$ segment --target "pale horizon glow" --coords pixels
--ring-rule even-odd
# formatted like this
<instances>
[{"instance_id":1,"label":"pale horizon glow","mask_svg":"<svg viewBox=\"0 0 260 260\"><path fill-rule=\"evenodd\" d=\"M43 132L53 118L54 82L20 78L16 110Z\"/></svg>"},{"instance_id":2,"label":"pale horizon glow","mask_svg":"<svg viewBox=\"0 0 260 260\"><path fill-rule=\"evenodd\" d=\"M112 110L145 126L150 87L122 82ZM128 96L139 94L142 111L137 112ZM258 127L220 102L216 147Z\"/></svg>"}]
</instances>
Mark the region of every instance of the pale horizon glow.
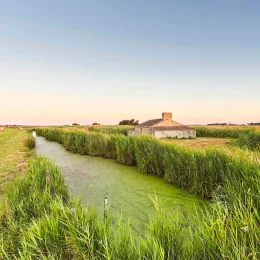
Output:
<instances>
[{"instance_id":1,"label":"pale horizon glow","mask_svg":"<svg viewBox=\"0 0 260 260\"><path fill-rule=\"evenodd\" d=\"M233 0L221 1L126 1L102 1L98 2L88 1L46 1L42 2L26 1L22 3L15 1L11 3L0 0L0 125L60 125L76 123L86 125L95 122L102 124L115 124L124 119L136 119L141 122L160 117L162 112L168 111L173 113L173 119L184 124L231 123L244 124L252 122L260 122L260 31L260 18L259 14L260 2L253 0L249 2L238 0L235 5Z\"/></svg>"}]
</instances>

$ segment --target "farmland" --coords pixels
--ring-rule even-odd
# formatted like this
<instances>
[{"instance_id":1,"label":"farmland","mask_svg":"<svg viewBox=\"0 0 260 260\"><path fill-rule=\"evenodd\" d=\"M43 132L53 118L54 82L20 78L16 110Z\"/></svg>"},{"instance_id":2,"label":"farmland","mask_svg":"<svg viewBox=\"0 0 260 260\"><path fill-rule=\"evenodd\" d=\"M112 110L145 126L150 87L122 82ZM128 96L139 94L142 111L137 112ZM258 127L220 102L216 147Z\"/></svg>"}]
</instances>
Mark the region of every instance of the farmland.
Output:
<instances>
[{"instance_id":1,"label":"farmland","mask_svg":"<svg viewBox=\"0 0 260 260\"><path fill-rule=\"evenodd\" d=\"M0 143L1 147L0 152L0 187L3 188L5 182L15 176L15 174L21 172L26 166L26 159L28 155L28 149L25 143L29 137L29 135L27 132L13 129L7 129L0 131Z\"/></svg>"},{"instance_id":2,"label":"farmland","mask_svg":"<svg viewBox=\"0 0 260 260\"><path fill-rule=\"evenodd\" d=\"M196 149L205 149L211 147L218 148L222 148L230 146L230 144L232 141L231 139L225 138L204 137L203 137L199 137L195 139L168 139L164 140L164 141L173 143L184 146Z\"/></svg>"}]
</instances>

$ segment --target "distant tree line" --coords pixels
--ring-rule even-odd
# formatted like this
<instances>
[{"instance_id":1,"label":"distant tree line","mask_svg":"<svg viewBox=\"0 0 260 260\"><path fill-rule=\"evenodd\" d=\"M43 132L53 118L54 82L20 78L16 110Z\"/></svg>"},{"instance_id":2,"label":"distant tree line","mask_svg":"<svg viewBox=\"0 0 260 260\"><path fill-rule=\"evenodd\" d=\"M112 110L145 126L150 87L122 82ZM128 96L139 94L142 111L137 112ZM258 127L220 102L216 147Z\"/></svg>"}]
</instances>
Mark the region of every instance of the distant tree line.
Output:
<instances>
[{"instance_id":1,"label":"distant tree line","mask_svg":"<svg viewBox=\"0 0 260 260\"><path fill-rule=\"evenodd\" d=\"M228 124L226 123L211 123L206 125L236 125L238 124L232 124L230 121Z\"/></svg>"},{"instance_id":2,"label":"distant tree line","mask_svg":"<svg viewBox=\"0 0 260 260\"><path fill-rule=\"evenodd\" d=\"M209 125L227 125L227 123L209 123L211 124L206 124Z\"/></svg>"},{"instance_id":3,"label":"distant tree line","mask_svg":"<svg viewBox=\"0 0 260 260\"><path fill-rule=\"evenodd\" d=\"M250 125L260 125L260 122L256 123L251 123L253 122L247 124Z\"/></svg>"},{"instance_id":4,"label":"distant tree line","mask_svg":"<svg viewBox=\"0 0 260 260\"><path fill-rule=\"evenodd\" d=\"M123 120L119 122L119 125L138 125L139 124L139 120L132 119L130 120Z\"/></svg>"}]
</instances>

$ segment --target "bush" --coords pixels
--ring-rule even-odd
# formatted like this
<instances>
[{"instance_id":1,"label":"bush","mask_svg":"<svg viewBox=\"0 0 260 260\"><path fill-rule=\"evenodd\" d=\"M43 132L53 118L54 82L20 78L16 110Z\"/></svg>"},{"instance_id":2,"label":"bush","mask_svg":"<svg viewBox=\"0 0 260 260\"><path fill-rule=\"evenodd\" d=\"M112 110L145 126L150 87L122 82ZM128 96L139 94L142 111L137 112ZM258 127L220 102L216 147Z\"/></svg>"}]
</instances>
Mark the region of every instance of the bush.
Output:
<instances>
[{"instance_id":1,"label":"bush","mask_svg":"<svg viewBox=\"0 0 260 260\"><path fill-rule=\"evenodd\" d=\"M32 136L31 136L25 139L25 146L30 149L31 149L35 148L36 142L34 137Z\"/></svg>"}]
</instances>

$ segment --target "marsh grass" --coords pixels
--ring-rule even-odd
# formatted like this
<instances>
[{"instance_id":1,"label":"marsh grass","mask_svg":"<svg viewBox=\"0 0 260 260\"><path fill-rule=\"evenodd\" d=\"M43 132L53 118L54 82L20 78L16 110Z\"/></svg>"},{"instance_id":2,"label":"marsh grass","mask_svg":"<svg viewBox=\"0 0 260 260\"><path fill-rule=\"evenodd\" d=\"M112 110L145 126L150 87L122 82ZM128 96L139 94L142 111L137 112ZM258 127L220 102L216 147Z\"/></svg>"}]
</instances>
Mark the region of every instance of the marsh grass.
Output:
<instances>
[{"instance_id":1,"label":"marsh grass","mask_svg":"<svg viewBox=\"0 0 260 260\"><path fill-rule=\"evenodd\" d=\"M106 224L104 228L100 223L94 233L103 241L97 251L94 250L95 246L91 246L91 250L97 259L206 259L259 259L260 245L260 231L259 227L260 219L259 215L260 209L260 165L244 156L236 154L232 156L216 149L208 149L202 152L193 150L173 144L162 142L148 136L131 137L113 136L111 148L118 161L132 165L136 164L139 169L144 172L161 176L168 182L173 183L205 198L211 198L211 206L203 212L198 214L195 224L191 222L184 231L181 223L176 223L174 217L165 219L164 214L158 211L157 219L151 222L150 228L145 240L141 238L136 243L129 233L122 234L123 230L119 228L112 232L112 228ZM83 145L82 149L88 154L106 157L108 156L107 135L97 135L97 133L85 133L85 143L80 142L75 146L75 138L76 134L67 132L63 139L63 144L76 151L78 145ZM110 239L111 231L116 240ZM13 224L14 230L17 225ZM127 258L128 254L132 258Z\"/></svg>"},{"instance_id":2,"label":"marsh grass","mask_svg":"<svg viewBox=\"0 0 260 260\"><path fill-rule=\"evenodd\" d=\"M30 161L30 165L24 178L18 178L11 184L9 184L5 199L1 204L0 225L1 237L0 258L9 259L134 259L152 259L156 260L165 259L181 259L183 250L180 235L180 225L176 224L168 217L164 214L158 211L157 220L152 221L146 238L136 238L131 232L129 225L125 224L120 217L114 225L111 225L109 218L105 221L100 221L93 209L81 205L80 201L69 196L62 176L59 170L53 163L42 157L38 157ZM51 173L51 180L50 184L46 183L45 169L49 169Z\"/></svg>"},{"instance_id":3,"label":"marsh grass","mask_svg":"<svg viewBox=\"0 0 260 260\"><path fill-rule=\"evenodd\" d=\"M242 128L220 128L198 127L194 127L196 130L197 137L211 137L224 138L224 137L228 138L232 138L237 139L232 142L232 143L242 148L244 148L252 150L260 150L260 134L259 129L250 127Z\"/></svg>"},{"instance_id":4,"label":"marsh grass","mask_svg":"<svg viewBox=\"0 0 260 260\"><path fill-rule=\"evenodd\" d=\"M164 178L166 182L177 184L180 187L187 189L193 193L197 194L204 198L212 198L218 186L223 185L227 180L230 181L235 175L239 179L239 183L245 179L251 172L251 168L255 171L259 171L259 164L248 160L245 156L239 155L232 156L228 154L213 148L209 148L204 151L195 150L172 143L163 142L150 136L126 137L122 135L110 135L93 132L83 133L85 132L72 132L64 131L53 129L48 129L37 129L38 134L44 136L49 140L60 141L67 149L76 153L115 159L122 164L132 165L136 165L141 172L160 176ZM229 174L233 176L228 179Z\"/></svg>"},{"instance_id":5,"label":"marsh grass","mask_svg":"<svg viewBox=\"0 0 260 260\"><path fill-rule=\"evenodd\" d=\"M136 158L134 146L134 138L130 136L129 137L123 136L119 136L115 137L116 156L117 161L121 163L121 164L130 165L136 165Z\"/></svg>"},{"instance_id":6,"label":"marsh grass","mask_svg":"<svg viewBox=\"0 0 260 260\"><path fill-rule=\"evenodd\" d=\"M240 134L247 134L254 130L254 128L224 128L200 127L193 127L196 131L197 137L206 137L229 138L239 138Z\"/></svg>"},{"instance_id":7,"label":"marsh grass","mask_svg":"<svg viewBox=\"0 0 260 260\"><path fill-rule=\"evenodd\" d=\"M260 132L254 131L251 132L247 134L241 134L238 139L235 143L236 144L241 147L243 148L247 148L251 150L253 150L260 151Z\"/></svg>"},{"instance_id":8,"label":"marsh grass","mask_svg":"<svg viewBox=\"0 0 260 260\"><path fill-rule=\"evenodd\" d=\"M119 134L127 136L126 135L128 130L133 128L133 126L90 126L85 129L88 131L97 132L105 134L114 134L118 135Z\"/></svg>"}]
</instances>

